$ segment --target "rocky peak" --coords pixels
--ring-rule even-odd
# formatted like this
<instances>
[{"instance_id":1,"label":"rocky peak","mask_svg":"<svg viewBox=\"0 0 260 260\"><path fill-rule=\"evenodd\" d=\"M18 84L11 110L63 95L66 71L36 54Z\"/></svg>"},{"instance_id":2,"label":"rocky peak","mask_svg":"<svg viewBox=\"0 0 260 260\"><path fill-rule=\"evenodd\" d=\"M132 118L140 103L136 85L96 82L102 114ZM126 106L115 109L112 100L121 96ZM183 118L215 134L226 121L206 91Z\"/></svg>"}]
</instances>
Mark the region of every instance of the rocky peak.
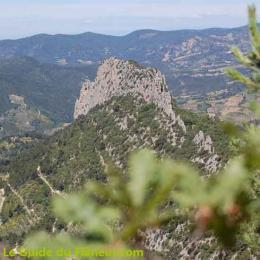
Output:
<instances>
[{"instance_id":1,"label":"rocky peak","mask_svg":"<svg viewBox=\"0 0 260 260\"><path fill-rule=\"evenodd\" d=\"M104 63L99 67L95 81L91 82L88 80L84 82L79 98L76 102L74 114L75 119L82 115L86 115L90 109L107 101L116 96L125 96L130 94L134 95L137 94L141 96L145 101L154 103L166 113L172 120L180 125L184 131L186 131L185 126L178 116L176 116L172 108L172 98L167 86L165 78L159 70L152 68L145 68L133 61L125 61L114 58L111 58L104 61Z\"/></svg>"},{"instance_id":2,"label":"rocky peak","mask_svg":"<svg viewBox=\"0 0 260 260\"><path fill-rule=\"evenodd\" d=\"M167 122L161 123L161 129L166 129L171 133L171 137L167 137L173 144L178 146L181 150L183 144L187 138L188 131L180 115L176 114L173 109L172 102L172 97L168 89L165 78L158 69L149 68L145 68L133 61L125 61L114 58L110 58L103 63L98 69L97 76L94 82L88 80L84 82L79 98L76 102L74 114L74 118L76 119L81 115L87 115L91 109L98 105L101 105L115 97L120 97L129 95L140 98L146 102L154 103L157 107L163 111ZM193 137L192 142L197 146L197 150L191 159L191 161L201 165L203 167L209 172L216 172L221 165L219 157L215 152L214 144L210 136L202 131L200 131ZM128 117L126 116L122 119L117 120L121 130L127 129ZM175 126L178 126L181 131L180 133Z\"/></svg>"}]
</instances>

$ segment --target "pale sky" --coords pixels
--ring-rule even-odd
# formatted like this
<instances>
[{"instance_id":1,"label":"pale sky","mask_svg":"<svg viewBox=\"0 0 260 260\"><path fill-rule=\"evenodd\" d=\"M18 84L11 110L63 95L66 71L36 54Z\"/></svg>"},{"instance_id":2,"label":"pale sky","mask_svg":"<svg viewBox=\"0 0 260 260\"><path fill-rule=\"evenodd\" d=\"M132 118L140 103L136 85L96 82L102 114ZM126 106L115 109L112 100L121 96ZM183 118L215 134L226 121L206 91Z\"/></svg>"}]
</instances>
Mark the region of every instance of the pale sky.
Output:
<instances>
[{"instance_id":1,"label":"pale sky","mask_svg":"<svg viewBox=\"0 0 260 260\"><path fill-rule=\"evenodd\" d=\"M174 30L179 29L196 29L214 27L235 27L247 24L247 14L246 9L248 4L254 3L258 9L260 15L260 0L153 0L0 0L0 39L17 38L43 33L54 34L58 33L69 34L76 34L88 31L116 35L123 35L138 29Z\"/></svg>"}]
</instances>

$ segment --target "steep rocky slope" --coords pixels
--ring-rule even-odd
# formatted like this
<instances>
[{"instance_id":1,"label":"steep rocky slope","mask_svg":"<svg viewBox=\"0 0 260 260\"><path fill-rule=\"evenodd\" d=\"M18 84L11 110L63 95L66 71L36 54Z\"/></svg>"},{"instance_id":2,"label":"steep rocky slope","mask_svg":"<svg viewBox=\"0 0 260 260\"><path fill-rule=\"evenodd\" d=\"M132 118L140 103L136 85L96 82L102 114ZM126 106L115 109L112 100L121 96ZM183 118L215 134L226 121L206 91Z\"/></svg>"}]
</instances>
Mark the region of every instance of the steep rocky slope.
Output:
<instances>
[{"instance_id":1,"label":"steep rocky slope","mask_svg":"<svg viewBox=\"0 0 260 260\"><path fill-rule=\"evenodd\" d=\"M128 95L137 96L141 97L144 101L153 103L165 113L170 121L165 125L177 125L181 128L183 133L180 139L182 144L185 140L185 135L187 131L186 126L181 117L174 112L172 97L168 89L165 78L157 69L143 67L132 61L125 61L114 58L110 58L103 63L98 69L97 76L94 82L86 81L83 85L79 98L76 102L74 114L74 118L77 118L81 115L86 115L90 110L98 105L102 105L113 97L127 96ZM199 149L207 152L212 155L207 160L197 157L192 159L196 162L207 165L207 169L211 169L212 171L216 171L219 165L218 161L219 157L214 151L213 143L210 136L205 134L200 130L194 137L193 142L197 144L200 148ZM122 123L127 129L127 118ZM176 139L173 138L172 142L176 143ZM162 123L161 127L166 127ZM176 132L172 134L175 136ZM171 131L169 126L169 131Z\"/></svg>"},{"instance_id":2,"label":"steep rocky slope","mask_svg":"<svg viewBox=\"0 0 260 260\"><path fill-rule=\"evenodd\" d=\"M128 154L137 149L148 147L154 149L161 157L165 156L186 161L195 165L200 169L203 176L214 172L226 163L228 151L228 140L216 121L212 121L205 117L200 117L191 113L180 110L174 106L163 76L158 70L142 68L136 63L114 59L109 59L100 67L95 82L84 84L75 112L77 120L71 125L43 141L35 143L32 148L22 153L6 165L1 165L1 179L0 184L2 207L1 211L0 240L10 244L23 240L24 236L33 229L46 229L52 232L64 228L63 224L54 218L50 210L49 203L50 199L55 193L79 190L85 181L95 178L101 181L105 181L104 168L104 162L112 161L124 170L127 166ZM165 249L164 255L170 250L177 256L183 255L182 251L189 245L187 224L182 230L178 224L185 224L184 219L170 225L166 231L152 231L148 236L147 247L160 252ZM204 248L203 242L198 249L208 254L208 250ZM86 84L90 85L90 92L84 88ZM175 244L176 237L180 237L178 242L184 245ZM164 243L173 243L170 249Z\"/></svg>"},{"instance_id":3,"label":"steep rocky slope","mask_svg":"<svg viewBox=\"0 0 260 260\"><path fill-rule=\"evenodd\" d=\"M158 70L150 68L145 69L145 68L132 61L125 61L113 58L110 58L103 63L103 65L99 67L95 82L86 81L83 86L80 97L76 102L74 116L76 118L82 114L87 114L89 110L98 105L102 104L113 97L120 96L125 96L129 94L138 94L147 102L151 102L155 104L165 112L175 124L176 120L185 133L187 131L182 120L176 116L172 108L172 98L167 87L165 77Z\"/></svg>"}]
</instances>

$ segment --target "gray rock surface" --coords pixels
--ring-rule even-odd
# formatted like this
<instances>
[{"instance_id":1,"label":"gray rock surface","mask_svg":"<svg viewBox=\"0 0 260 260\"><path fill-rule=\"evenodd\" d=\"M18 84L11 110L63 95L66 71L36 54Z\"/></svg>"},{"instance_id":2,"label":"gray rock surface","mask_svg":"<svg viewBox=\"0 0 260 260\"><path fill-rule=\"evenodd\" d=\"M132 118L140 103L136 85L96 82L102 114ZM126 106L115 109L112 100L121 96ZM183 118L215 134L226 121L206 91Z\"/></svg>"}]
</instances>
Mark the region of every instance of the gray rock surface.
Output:
<instances>
[{"instance_id":1,"label":"gray rock surface","mask_svg":"<svg viewBox=\"0 0 260 260\"><path fill-rule=\"evenodd\" d=\"M107 101L116 96L125 96L129 94L140 94L146 102L153 102L167 114L173 121L178 123L182 128L185 133L186 131L186 127L180 117L175 115L175 113L172 108L172 97L168 89L165 78L159 70L151 68L145 68L132 61L125 61L114 58L111 58L104 61L104 63L99 67L96 78L94 82L88 81L90 80L85 81L82 87L79 99L76 101L74 115L75 119L82 115L86 115L90 109Z\"/></svg>"}]
</instances>

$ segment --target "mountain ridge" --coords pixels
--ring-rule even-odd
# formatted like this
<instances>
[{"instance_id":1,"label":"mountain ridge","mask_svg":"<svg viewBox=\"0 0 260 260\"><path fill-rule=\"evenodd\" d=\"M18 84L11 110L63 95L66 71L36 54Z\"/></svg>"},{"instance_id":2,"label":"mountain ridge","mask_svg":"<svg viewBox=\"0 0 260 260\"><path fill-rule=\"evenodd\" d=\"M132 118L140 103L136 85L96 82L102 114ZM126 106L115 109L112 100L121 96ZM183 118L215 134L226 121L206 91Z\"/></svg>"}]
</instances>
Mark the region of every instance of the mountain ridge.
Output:
<instances>
[{"instance_id":1,"label":"mountain ridge","mask_svg":"<svg viewBox=\"0 0 260 260\"><path fill-rule=\"evenodd\" d=\"M48 138L32 141L25 139L29 146L16 156L12 158L12 149L8 154L4 149L7 146L15 147L7 140L3 145L3 161L0 165L0 199L1 203L0 222L0 240L9 245L14 245L22 242L29 232L36 229L43 229L49 231L66 229L63 223L56 219L50 209L50 202L54 191L60 193L69 193L81 189L86 181L93 179L101 181L106 181L104 162L111 162L123 170L127 169L127 158L133 152L140 149L149 148L154 150L161 158L170 157L196 166L203 176L214 173L220 168L224 166L228 157L228 139L217 121L210 120L207 116L199 116L177 108L172 101L171 96L163 75L158 70L141 66L136 63L110 58L99 69L93 91L105 89L112 94L104 100L102 91L98 92L101 102L95 103L85 111L78 111L77 118L73 123ZM167 231L161 231L158 237L152 230L147 236L148 240L147 248L158 251L162 244L172 240L167 226ZM172 245L173 254L181 255L184 248L190 247L189 232L179 233L179 222L171 226L172 233L181 236L180 241L185 241L182 247ZM201 243L196 250L200 250L207 255L212 253L203 247L205 243ZM134 88L130 80L135 80L138 88ZM18 139L16 144L19 149L22 140ZM153 89L155 96L147 97ZM126 88L134 91L120 91ZM112 88L119 88L118 92ZM119 77L123 83L120 85ZM83 96L88 94L88 90Z\"/></svg>"},{"instance_id":2,"label":"mountain ridge","mask_svg":"<svg viewBox=\"0 0 260 260\"><path fill-rule=\"evenodd\" d=\"M74 118L77 119L79 115L83 114L86 115L90 109L107 101L113 97L118 96L123 96L132 93L137 93L141 95L146 102L153 102L175 121L176 119L172 107L172 97L167 87L165 77L158 70L151 68L145 68L132 61L125 61L114 58L111 58L104 61L104 62L98 69L97 76L94 82L86 81L83 85L79 99L76 102L75 107ZM181 124L185 132L185 127Z\"/></svg>"},{"instance_id":3,"label":"mountain ridge","mask_svg":"<svg viewBox=\"0 0 260 260\"><path fill-rule=\"evenodd\" d=\"M120 59L134 60L143 65L158 68L166 77L168 84L174 95L185 94L191 94L204 95L212 91L223 90L227 84L236 92L241 90L241 86L232 82L224 75L223 71L225 67L236 64L230 51L230 46L237 45L245 51L250 45L246 26L233 29L178 30L174 31L141 30L122 36L115 36L90 33L85 33L77 35L40 35L17 40L5 41L0 41L0 58L19 56L30 56L43 63L52 64L56 64L64 66L87 65L99 65L106 59L112 57L116 57Z\"/></svg>"},{"instance_id":4,"label":"mountain ridge","mask_svg":"<svg viewBox=\"0 0 260 260\"><path fill-rule=\"evenodd\" d=\"M8 51L9 46L7 45L10 43L15 45L14 53L10 53L11 57L13 55L29 56L34 57L33 51L26 50L26 44L41 43L38 41L45 40L51 41L55 44L61 44L61 48L65 43L60 42L60 40L65 39L71 40L67 43L70 44L74 41L74 44L80 44L79 40L92 41L97 41L106 39L106 41L102 43L103 46L111 44L110 40L115 40L122 44L128 45L130 43L128 41L134 38L139 36L144 33L155 33L159 36L166 36L168 37L167 41L169 41L169 36L171 41L176 42L180 41L180 38L192 36L196 35L200 35L216 33L223 33L247 31L247 26L232 28L212 28L200 30L180 30L164 31L149 29L140 30L134 31L122 36L118 36L108 35L90 32L75 35L71 34L40 34L18 39L14 40L0 40L0 51L1 49L0 57L4 57ZM19 50L19 43L24 49L22 53ZM40 46L34 46L38 48L43 46L42 44L48 44L48 42L43 42ZM85 42L86 46L89 46L87 41ZM145 40L145 38L141 38L141 40ZM127 42L123 42L125 38ZM53 60L53 64L57 61Z\"/></svg>"},{"instance_id":5,"label":"mountain ridge","mask_svg":"<svg viewBox=\"0 0 260 260\"><path fill-rule=\"evenodd\" d=\"M75 36L90 35L94 35L98 36L98 35L102 36L106 36L119 38L128 36L132 34L136 34L144 32L159 32L163 33L176 32L200 32L211 31L232 30L236 30L247 29L249 25L241 25L243 26L227 27L213 27L198 29L189 29L191 28L184 29L164 30L160 30L151 28L137 29L121 35L116 35L103 33L99 33L92 31L88 31L80 33L75 34L53 33L55 34L47 33L43 33L35 34L17 38L11 39L6 38L0 39L0 42L5 41L16 41L23 40L31 38L40 37L44 37L51 36L49 37L58 36L69 36L67 37Z\"/></svg>"}]
</instances>

